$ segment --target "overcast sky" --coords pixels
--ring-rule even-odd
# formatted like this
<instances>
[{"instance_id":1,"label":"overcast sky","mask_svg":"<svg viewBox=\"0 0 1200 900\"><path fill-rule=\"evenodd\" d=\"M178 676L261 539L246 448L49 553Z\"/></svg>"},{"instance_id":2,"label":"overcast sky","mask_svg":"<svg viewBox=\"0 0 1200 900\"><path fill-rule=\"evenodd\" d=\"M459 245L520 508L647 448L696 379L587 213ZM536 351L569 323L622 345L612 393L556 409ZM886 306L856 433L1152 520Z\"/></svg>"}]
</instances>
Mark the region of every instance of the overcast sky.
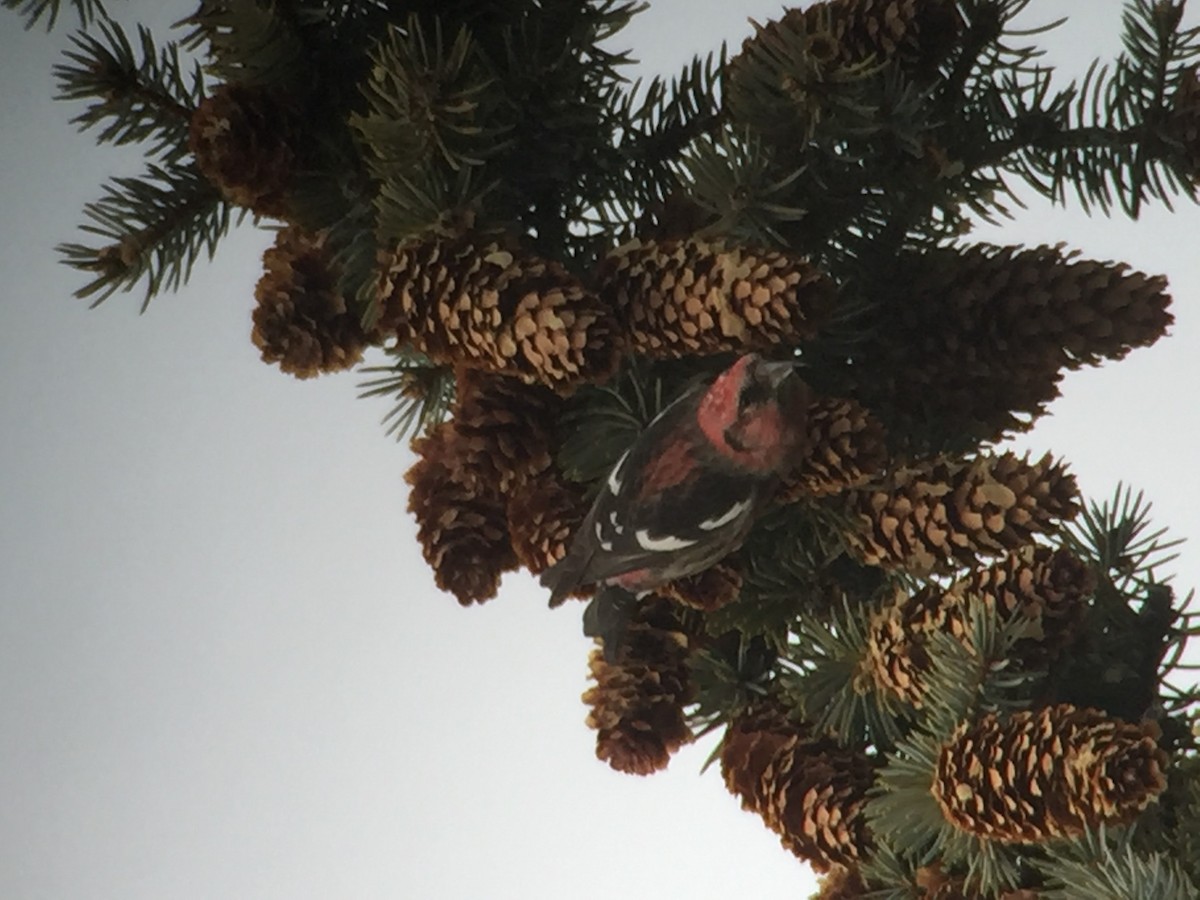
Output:
<instances>
[{"instance_id":1,"label":"overcast sky","mask_svg":"<svg viewBox=\"0 0 1200 900\"><path fill-rule=\"evenodd\" d=\"M717 772L698 774L711 742L680 753L668 772L645 779L619 775L596 761L582 703L587 650L576 605L548 612L544 593L526 576L509 575L497 600L466 611L436 590L418 552L401 479L412 458L378 427L385 403L357 400L353 373L300 383L261 363L249 339L252 292L270 234L247 227L228 237L213 265L199 265L187 290L159 298L139 317L140 296L115 296L95 311L70 296L82 281L55 261L52 245L72 236L81 208L108 175L138 172L136 154L96 150L67 123L74 110L52 102L51 68L69 30L25 33L13 12L0 11L0 267L7 287L0 309L0 820L0 896L16 898L523 898L803 898L812 878L722 786ZM1139 223L1038 207L983 239L1006 243L1067 242L1095 258L1118 259L1171 278L1177 322L1171 338L1114 366L1072 375L1048 419L1017 445L1066 455L1086 492L1104 498L1122 478L1154 498L1157 522L1182 535L1200 536L1200 491L1194 471L1200 377L1200 214L1151 208ZM625 35L647 72L673 71L692 54L749 33L746 17L770 18L776 3L657 0ZM1051 60L1080 72L1090 55L1114 50L1120 4L1099 0L1054 38ZM128 24L147 9L159 34L191 4L112 3ZM1181 587L1200 583L1200 550L1192 547L1177 566ZM1035 11L1049 19L1072 4L1039 0Z\"/></svg>"}]
</instances>

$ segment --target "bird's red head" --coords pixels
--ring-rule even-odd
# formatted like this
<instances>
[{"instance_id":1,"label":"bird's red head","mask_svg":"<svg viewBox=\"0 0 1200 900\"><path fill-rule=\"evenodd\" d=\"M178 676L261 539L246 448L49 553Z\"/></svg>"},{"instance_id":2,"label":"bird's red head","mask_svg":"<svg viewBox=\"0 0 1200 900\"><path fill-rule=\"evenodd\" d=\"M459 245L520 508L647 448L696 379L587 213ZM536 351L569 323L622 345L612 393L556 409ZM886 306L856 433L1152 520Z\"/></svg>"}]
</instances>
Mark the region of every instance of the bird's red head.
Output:
<instances>
[{"instance_id":1,"label":"bird's red head","mask_svg":"<svg viewBox=\"0 0 1200 900\"><path fill-rule=\"evenodd\" d=\"M742 467L765 473L779 471L799 438L804 422L795 422L781 402L781 390L794 372L792 364L766 361L756 354L746 354L718 376L701 399L697 415L699 427L715 449L730 461Z\"/></svg>"}]
</instances>

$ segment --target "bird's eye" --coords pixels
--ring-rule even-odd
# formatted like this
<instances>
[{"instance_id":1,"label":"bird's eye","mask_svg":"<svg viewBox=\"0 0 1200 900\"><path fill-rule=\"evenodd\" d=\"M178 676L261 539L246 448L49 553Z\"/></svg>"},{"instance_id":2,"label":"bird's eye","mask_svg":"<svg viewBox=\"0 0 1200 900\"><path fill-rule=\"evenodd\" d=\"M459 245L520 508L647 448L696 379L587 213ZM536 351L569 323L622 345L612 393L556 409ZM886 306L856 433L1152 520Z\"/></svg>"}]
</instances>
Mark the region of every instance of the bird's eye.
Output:
<instances>
[{"instance_id":1,"label":"bird's eye","mask_svg":"<svg viewBox=\"0 0 1200 900\"><path fill-rule=\"evenodd\" d=\"M752 380L744 386L739 394L738 401L739 412L743 412L749 407L766 403L770 398L770 387L763 382Z\"/></svg>"}]
</instances>

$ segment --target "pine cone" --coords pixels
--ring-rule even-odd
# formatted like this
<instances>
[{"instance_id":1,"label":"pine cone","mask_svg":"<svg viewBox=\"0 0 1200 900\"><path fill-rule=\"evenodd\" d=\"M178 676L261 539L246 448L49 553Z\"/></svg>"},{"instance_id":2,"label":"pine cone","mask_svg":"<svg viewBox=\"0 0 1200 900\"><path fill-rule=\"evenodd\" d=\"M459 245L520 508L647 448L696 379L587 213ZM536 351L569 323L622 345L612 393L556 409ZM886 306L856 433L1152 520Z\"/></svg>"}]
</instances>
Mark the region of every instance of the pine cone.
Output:
<instances>
[{"instance_id":1,"label":"pine cone","mask_svg":"<svg viewBox=\"0 0 1200 900\"><path fill-rule=\"evenodd\" d=\"M724 85L729 106L738 117L766 127L786 127L799 121L811 126L820 120L829 83L846 79L848 70L862 71L872 64L897 63L910 77L931 78L938 64L957 46L963 22L952 0L833 0L788 10L781 19L757 27L754 35L743 42L741 51L727 63Z\"/></svg>"},{"instance_id":2,"label":"pine cone","mask_svg":"<svg viewBox=\"0 0 1200 900\"><path fill-rule=\"evenodd\" d=\"M855 400L829 397L813 401L807 410L808 448L796 470L785 477L778 499L785 504L801 498L823 496L861 485L882 471L888 459L885 433L879 422Z\"/></svg>"},{"instance_id":3,"label":"pine cone","mask_svg":"<svg viewBox=\"0 0 1200 900\"><path fill-rule=\"evenodd\" d=\"M662 598L650 598L634 613L615 663L608 663L601 648L594 649L588 664L595 685L582 694L584 702L592 707L586 723L597 732L597 757L621 772L644 775L666 768L672 754L693 738L682 711L694 696L688 663L690 640L676 616L674 604Z\"/></svg>"},{"instance_id":4,"label":"pine cone","mask_svg":"<svg viewBox=\"0 0 1200 900\"><path fill-rule=\"evenodd\" d=\"M957 598L931 586L909 595L899 590L892 601L872 615L863 667L878 688L919 709L923 704L926 688L924 676L932 664L925 645L928 634L945 628L946 620Z\"/></svg>"},{"instance_id":5,"label":"pine cone","mask_svg":"<svg viewBox=\"0 0 1200 900\"><path fill-rule=\"evenodd\" d=\"M693 239L686 241L633 241L610 253L597 273L600 294L629 326L632 350L647 357L664 358L759 350L812 337L832 307L835 290L831 281L807 262L774 252L759 253L719 243Z\"/></svg>"},{"instance_id":6,"label":"pine cone","mask_svg":"<svg viewBox=\"0 0 1200 900\"><path fill-rule=\"evenodd\" d=\"M819 881L820 892L812 896L811 900L858 900L869 896L868 890L857 868L848 868L841 866L833 866Z\"/></svg>"},{"instance_id":7,"label":"pine cone","mask_svg":"<svg viewBox=\"0 0 1200 900\"><path fill-rule=\"evenodd\" d=\"M437 587L454 594L461 606L484 602L496 595L502 573L517 568L517 560L507 529L506 498L499 490L478 478L467 466L467 452L456 432L453 420L439 424L429 435L413 441L413 448L421 458L406 474L406 480L411 487L408 508L418 522L418 537L425 559L434 571Z\"/></svg>"},{"instance_id":8,"label":"pine cone","mask_svg":"<svg viewBox=\"0 0 1200 900\"><path fill-rule=\"evenodd\" d=\"M722 772L728 789L741 799L743 808L758 813L794 855L809 862L818 871L826 871L833 865L852 865L869 852L869 837L863 811L867 792L874 780L874 766L864 755L842 747L832 738L812 735L807 727L788 722L777 713L754 711L729 725L721 749Z\"/></svg>"},{"instance_id":9,"label":"pine cone","mask_svg":"<svg viewBox=\"0 0 1200 900\"><path fill-rule=\"evenodd\" d=\"M733 559L729 558L697 574L669 582L659 588L659 593L685 606L705 612L712 612L738 599L743 579L740 569Z\"/></svg>"},{"instance_id":10,"label":"pine cone","mask_svg":"<svg viewBox=\"0 0 1200 900\"><path fill-rule=\"evenodd\" d=\"M920 896L925 900L978 900L980 895L978 889L969 889L964 876L945 872L940 862L935 862L929 865L918 868L914 874L914 884L922 892ZM1027 889L1013 889L1004 891L996 895L996 900L1038 900L1040 895L1035 891Z\"/></svg>"},{"instance_id":11,"label":"pine cone","mask_svg":"<svg viewBox=\"0 0 1200 900\"><path fill-rule=\"evenodd\" d=\"M364 348L375 339L363 331L358 316L347 307L345 298L337 288L337 275L324 245L324 235L310 235L291 225L277 232L275 244L264 253L264 272L256 287L257 306L253 314L252 340L266 363L278 363L283 371L302 379L352 367L361 360Z\"/></svg>"},{"instance_id":12,"label":"pine cone","mask_svg":"<svg viewBox=\"0 0 1200 900\"><path fill-rule=\"evenodd\" d=\"M516 379L461 367L456 373L456 398L453 411L454 427L465 451L468 472L486 482L490 489L505 493L514 492L552 465L550 452L556 418L561 408L560 398L545 386L528 384Z\"/></svg>"},{"instance_id":13,"label":"pine cone","mask_svg":"<svg viewBox=\"0 0 1200 900\"><path fill-rule=\"evenodd\" d=\"M969 597L977 597L995 609L1002 622L1020 614L1036 621L1041 635L1018 640L1011 651L1024 668L1033 668L1054 659L1073 639L1084 614L1086 601L1096 585L1090 568L1065 550L1030 545L1016 551L990 567L980 569L945 590L930 586L910 595L899 591L893 601L873 615L867 637L867 655L863 665L878 688L918 708L922 706L926 689L924 677L932 664L925 645L932 632L943 632L971 647L967 615Z\"/></svg>"},{"instance_id":14,"label":"pine cone","mask_svg":"<svg viewBox=\"0 0 1200 900\"><path fill-rule=\"evenodd\" d=\"M889 411L888 431L924 440L925 444L995 441L1008 432L1025 431L1056 396L1063 371L1123 357L1133 348L1150 345L1165 333L1172 320L1164 279L1129 270L1124 264L1079 259L1057 247L1022 248L977 246L959 250L939 250L901 260L879 290L883 302L876 337L864 343L844 373L857 397L871 409Z\"/></svg>"},{"instance_id":15,"label":"pine cone","mask_svg":"<svg viewBox=\"0 0 1200 900\"><path fill-rule=\"evenodd\" d=\"M914 884L921 892L921 896L930 900L969 900L964 879L960 876L948 874L939 860L928 865L918 868L914 874Z\"/></svg>"},{"instance_id":16,"label":"pine cone","mask_svg":"<svg viewBox=\"0 0 1200 900\"><path fill-rule=\"evenodd\" d=\"M1040 636L1020 639L1013 648L1013 654L1027 667L1039 666L1054 660L1076 638L1086 611L1086 601L1096 588L1095 574L1088 565L1065 549L1054 549L1043 546L1023 547L990 567L978 570L953 586L952 592L963 598L975 594L993 603L1003 619L1019 614L1037 620Z\"/></svg>"},{"instance_id":17,"label":"pine cone","mask_svg":"<svg viewBox=\"0 0 1200 900\"><path fill-rule=\"evenodd\" d=\"M555 467L550 467L531 479L519 490L511 492L508 496L508 524L517 558L532 574L539 575L565 555L569 547L572 536L587 513L589 505L585 490L580 484L567 481Z\"/></svg>"},{"instance_id":18,"label":"pine cone","mask_svg":"<svg viewBox=\"0 0 1200 900\"><path fill-rule=\"evenodd\" d=\"M740 799L743 809L760 814L766 805L766 798L763 792L762 776L787 740L801 732L801 728L789 720L780 709L768 703L747 712L729 724L721 746L721 764L723 777L728 790Z\"/></svg>"},{"instance_id":19,"label":"pine cone","mask_svg":"<svg viewBox=\"0 0 1200 900\"><path fill-rule=\"evenodd\" d=\"M801 10L790 10L784 17L800 15L815 26L827 14L829 30L836 44L841 65L850 65L867 60L882 62L898 58L907 69L927 72L956 46L963 23L952 0L833 0L833 2L812 4Z\"/></svg>"},{"instance_id":20,"label":"pine cone","mask_svg":"<svg viewBox=\"0 0 1200 900\"><path fill-rule=\"evenodd\" d=\"M435 361L518 377L527 382L541 382L558 389L570 388L582 382L603 380L615 370L618 352L612 315L558 262L509 251L496 243L468 237L403 244L382 258L378 297L381 329L394 329L402 342L410 342Z\"/></svg>"},{"instance_id":21,"label":"pine cone","mask_svg":"<svg viewBox=\"0 0 1200 900\"><path fill-rule=\"evenodd\" d=\"M296 148L304 142L301 126L302 118L280 92L260 87L228 83L218 86L212 95L203 100L192 115L189 131L189 147L201 172L231 202L264 216L286 219L288 211L287 196L297 162Z\"/></svg>"},{"instance_id":22,"label":"pine cone","mask_svg":"<svg viewBox=\"0 0 1200 900\"><path fill-rule=\"evenodd\" d=\"M1098 711L1064 704L1014 714L1003 722L991 713L975 724L963 723L940 751L932 788L946 819L957 827L990 840L1005 842L1038 842L1078 836L1103 824L1129 824L1165 787L1166 755L1156 742L1157 728L1153 723L1135 724L1113 719Z\"/></svg>"},{"instance_id":23,"label":"pine cone","mask_svg":"<svg viewBox=\"0 0 1200 900\"><path fill-rule=\"evenodd\" d=\"M1034 535L1047 533L1079 512L1079 502L1074 478L1047 455L1034 464L1009 453L962 462L938 461L919 469L899 470L880 488L847 493L846 513L859 527L845 536L848 543L866 564L905 568L914 574L949 570L960 564L973 565L980 556L990 556L1031 543Z\"/></svg>"}]
</instances>

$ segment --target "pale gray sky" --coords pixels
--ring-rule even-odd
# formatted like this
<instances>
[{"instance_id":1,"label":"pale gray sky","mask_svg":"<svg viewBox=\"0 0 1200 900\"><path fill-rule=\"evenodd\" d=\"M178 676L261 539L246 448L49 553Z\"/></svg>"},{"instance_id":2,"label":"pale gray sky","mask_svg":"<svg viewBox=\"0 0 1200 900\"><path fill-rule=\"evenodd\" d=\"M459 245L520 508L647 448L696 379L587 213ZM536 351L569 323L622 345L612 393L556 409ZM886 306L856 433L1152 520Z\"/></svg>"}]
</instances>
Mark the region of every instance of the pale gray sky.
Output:
<instances>
[{"instance_id":1,"label":"pale gray sky","mask_svg":"<svg viewBox=\"0 0 1200 900\"><path fill-rule=\"evenodd\" d=\"M697 774L711 743L682 752L667 772L645 779L619 775L595 760L581 702L588 648L573 605L553 613L529 577L508 576L496 601L468 611L437 592L417 550L402 479L411 455L381 434L382 403L356 400L354 374L300 383L261 363L248 338L253 288L269 234L244 228L181 294L160 297L138 317L139 296L116 296L93 312L69 295L81 281L55 261L52 246L67 238L104 177L141 168L129 152L98 152L68 124L71 108L51 102L51 69L68 31L24 33L8 11L0 13L0 264L7 286L0 316L0 792L0 896L16 898L523 898L802 898L812 886L808 874L721 785L718 773ZM1192 467L1200 417L1193 394L1200 383L1200 265L1194 249L1200 214L1151 209L1141 223L1038 208L982 238L1006 243L1066 241L1096 258L1118 258L1171 277L1177 321L1172 338L1117 365L1071 376L1050 417L1019 445L1066 454L1086 491L1106 497L1120 478L1148 490L1160 523L1183 535L1200 536L1200 489ZM656 0L626 36L649 71L672 71L694 51L748 34L747 16L766 19L776 3ZM1091 54L1112 50L1120 6L1100 0L1054 39L1055 59L1078 69ZM157 29L192 7L113 3L128 24L150 9ZM1181 586L1200 583L1200 551L1189 547L1178 567ZM1035 12L1050 18L1074 4L1039 0Z\"/></svg>"}]
</instances>

